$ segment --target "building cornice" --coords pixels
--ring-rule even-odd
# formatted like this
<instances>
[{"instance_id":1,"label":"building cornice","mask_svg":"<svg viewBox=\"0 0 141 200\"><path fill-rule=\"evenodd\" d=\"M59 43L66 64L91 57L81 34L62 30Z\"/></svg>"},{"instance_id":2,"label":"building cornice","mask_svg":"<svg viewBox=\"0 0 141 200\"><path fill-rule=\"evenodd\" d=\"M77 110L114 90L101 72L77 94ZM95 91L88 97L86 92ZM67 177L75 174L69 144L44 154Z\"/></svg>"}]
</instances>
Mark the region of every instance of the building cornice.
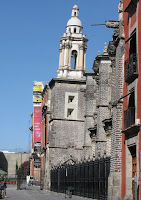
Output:
<instances>
[{"instance_id":1,"label":"building cornice","mask_svg":"<svg viewBox=\"0 0 141 200\"><path fill-rule=\"evenodd\" d=\"M84 122L84 120L78 119L70 119L58 118L54 118L52 117L49 122L49 123L53 121L69 121L80 122Z\"/></svg>"},{"instance_id":2,"label":"building cornice","mask_svg":"<svg viewBox=\"0 0 141 200\"><path fill-rule=\"evenodd\" d=\"M83 75L86 76L94 76L95 74L95 72L90 71L87 71L83 72Z\"/></svg>"},{"instance_id":3,"label":"building cornice","mask_svg":"<svg viewBox=\"0 0 141 200\"><path fill-rule=\"evenodd\" d=\"M86 84L86 79L77 79L63 78L53 78L49 83L50 88L52 88L55 84L56 83L64 83L79 84Z\"/></svg>"},{"instance_id":4,"label":"building cornice","mask_svg":"<svg viewBox=\"0 0 141 200\"><path fill-rule=\"evenodd\" d=\"M62 36L60 41L59 42L61 45L62 40L68 40L68 39L72 41L81 41L88 42L88 38L87 40L86 38L82 36L83 37L76 37L66 36Z\"/></svg>"}]
</instances>

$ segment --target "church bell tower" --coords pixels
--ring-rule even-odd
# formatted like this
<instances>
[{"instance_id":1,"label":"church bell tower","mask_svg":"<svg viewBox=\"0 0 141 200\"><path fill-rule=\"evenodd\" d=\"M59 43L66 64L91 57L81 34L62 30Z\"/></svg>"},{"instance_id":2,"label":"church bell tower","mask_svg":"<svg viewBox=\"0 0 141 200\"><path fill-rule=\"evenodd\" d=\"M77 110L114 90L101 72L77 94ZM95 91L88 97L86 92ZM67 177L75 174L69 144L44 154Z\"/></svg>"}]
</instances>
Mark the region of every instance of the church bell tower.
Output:
<instances>
[{"instance_id":1,"label":"church bell tower","mask_svg":"<svg viewBox=\"0 0 141 200\"><path fill-rule=\"evenodd\" d=\"M77 5L74 5L72 9L71 19L67 22L66 31L61 38L60 42L60 46L59 50L60 50L59 64L59 68L57 72L58 73L58 77L73 78L82 78L83 76L83 71L86 71L86 57L87 41L86 37L82 32L82 28L83 30L82 24L79 18L78 17L79 13L79 9Z\"/></svg>"}]
</instances>

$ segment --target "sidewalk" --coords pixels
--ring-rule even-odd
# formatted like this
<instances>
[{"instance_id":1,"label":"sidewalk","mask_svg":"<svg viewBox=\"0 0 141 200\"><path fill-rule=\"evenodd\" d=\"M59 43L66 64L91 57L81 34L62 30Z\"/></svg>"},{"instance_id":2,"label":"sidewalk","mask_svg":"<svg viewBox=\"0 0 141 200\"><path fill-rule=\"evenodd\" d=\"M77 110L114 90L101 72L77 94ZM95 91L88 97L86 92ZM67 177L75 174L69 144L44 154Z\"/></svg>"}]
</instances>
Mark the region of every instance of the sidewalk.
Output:
<instances>
[{"instance_id":1,"label":"sidewalk","mask_svg":"<svg viewBox=\"0 0 141 200\"><path fill-rule=\"evenodd\" d=\"M69 199L76 200L93 200L90 198L83 197L72 195L72 198L65 198L65 194L63 193L59 193L48 190L40 190L40 186L34 186L36 185L30 186L29 186L25 189L17 190L17 186L15 185L8 185L7 190L7 198L10 198L12 200L25 200L25 196L27 200L41 200L39 199L46 200L65 200Z\"/></svg>"},{"instance_id":2,"label":"sidewalk","mask_svg":"<svg viewBox=\"0 0 141 200\"><path fill-rule=\"evenodd\" d=\"M52 196L54 200L56 199L57 200L67 199L80 200L90 200L93 198L89 198L80 196L72 195L72 198L65 198L65 193L59 193L48 190L40 190L40 186L35 186L33 184L33 187L35 187L35 188L43 193L45 193L49 195L50 196ZM94 198L93 200L95 200Z\"/></svg>"}]
</instances>

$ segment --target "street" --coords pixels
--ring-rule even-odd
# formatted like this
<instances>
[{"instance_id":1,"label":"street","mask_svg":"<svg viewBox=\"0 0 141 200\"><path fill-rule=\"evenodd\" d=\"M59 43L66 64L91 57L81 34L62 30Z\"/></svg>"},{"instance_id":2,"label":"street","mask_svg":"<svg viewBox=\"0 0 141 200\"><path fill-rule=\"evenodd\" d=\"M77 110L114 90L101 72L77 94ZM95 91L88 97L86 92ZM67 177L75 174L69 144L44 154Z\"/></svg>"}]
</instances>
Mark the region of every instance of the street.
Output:
<instances>
[{"instance_id":1,"label":"street","mask_svg":"<svg viewBox=\"0 0 141 200\"><path fill-rule=\"evenodd\" d=\"M54 192L41 190L40 189L38 186L28 186L28 188L27 189L17 190L17 186L15 185L7 185L7 197L4 199L17 200L42 200L40 199L45 200L64 200L66 199L64 194L60 194L59 192L59 194ZM72 196L72 200L84 200L88 198L76 197L78 196L76 196Z\"/></svg>"}]
</instances>

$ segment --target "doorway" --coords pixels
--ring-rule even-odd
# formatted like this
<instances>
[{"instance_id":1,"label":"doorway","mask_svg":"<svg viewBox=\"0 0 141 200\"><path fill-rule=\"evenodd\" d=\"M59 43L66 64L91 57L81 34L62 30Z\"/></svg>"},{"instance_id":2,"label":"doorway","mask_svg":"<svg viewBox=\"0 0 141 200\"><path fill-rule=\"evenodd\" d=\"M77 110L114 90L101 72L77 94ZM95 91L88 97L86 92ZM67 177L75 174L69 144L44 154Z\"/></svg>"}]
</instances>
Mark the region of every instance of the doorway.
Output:
<instances>
[{"instance_id":1,"label":"doorway","mask_svg":"<svg viewBox=\"0 0 141 200\"><path fill-rule=\"evenodd\" d=\"M136 145L133 146L129 148L131 149L129 149L131 153L132 157L132 188L133 200L135 199L135 189L134 182L133 178L138 175L136 174L137 170L137 165L136 150Z\"/></svg>"}]
</instances>

